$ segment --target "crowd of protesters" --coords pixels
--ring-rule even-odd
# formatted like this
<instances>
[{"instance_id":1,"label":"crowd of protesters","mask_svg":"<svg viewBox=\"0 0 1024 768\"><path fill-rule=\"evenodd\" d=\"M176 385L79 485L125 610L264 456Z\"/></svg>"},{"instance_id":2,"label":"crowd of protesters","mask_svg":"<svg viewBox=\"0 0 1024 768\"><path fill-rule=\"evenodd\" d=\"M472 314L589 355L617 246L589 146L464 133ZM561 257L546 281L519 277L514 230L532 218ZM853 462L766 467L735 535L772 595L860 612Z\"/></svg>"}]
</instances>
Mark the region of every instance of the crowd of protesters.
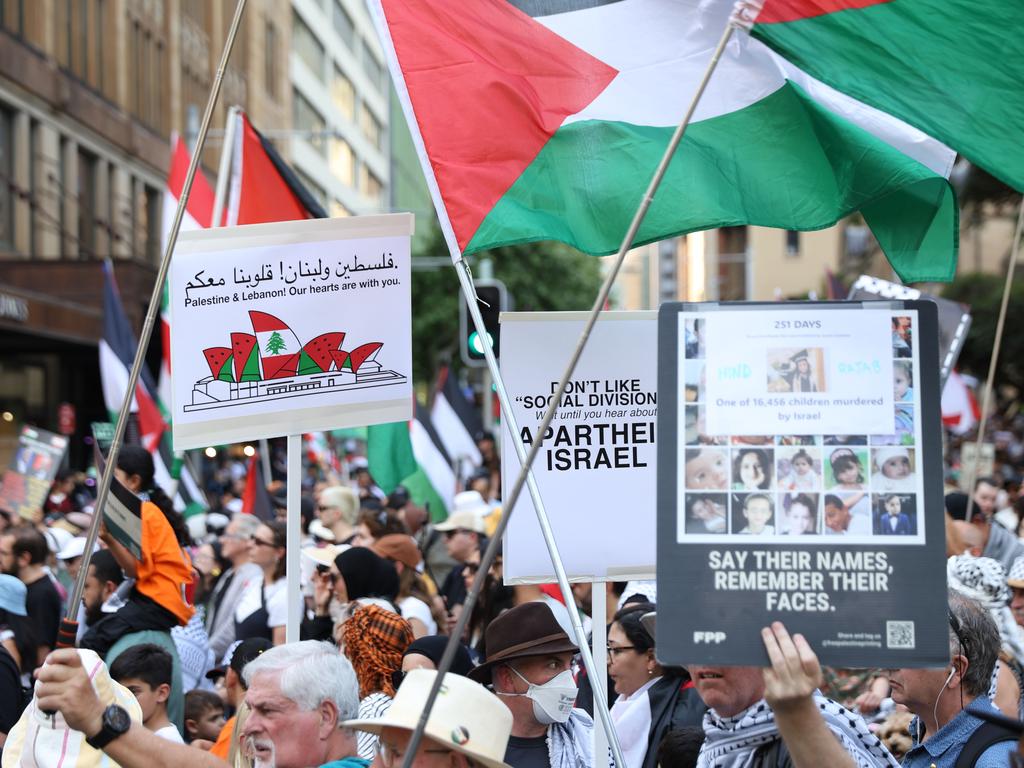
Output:
<instances>
[{"instance_id":1,"label":"crowd of protesters","mask_svg":"<svg viewBox=\"0 0 1024 768\"><path fill-rule=\"evenodd\" d=\"M483 465L466 474L446 516L415 503L401 485L383 494L357 444L307 457L302 494L300 642L284 642L290 604L285 569L287 542L281 455L272 456L265 511L256 515L243 498L252 463L239 458L209 464L203 479L213 507L186 520L155 481L152 458L140 447L123 447L115 475L141 499L141 557L130 552L116 532L103 527L84 576L76 647L57 650L60 621L83 561L92 500L68 475L60 475L38 520L16 520L0 512L0 725L4 765L112 764L156 768L163 765L357 768L402 765L448 640L478 573L483 550L501 518L500 480L492 436L479 436ZM1024 688L1024 552L1020 479L1010 468L1022 465L1024 443L998 431L995 473L976 478L968 492L959 491L955 443L946 496L950 664L941 669L823 670L804 638L776 623L761 632L770 667L665 667L654 644L658 600L653 582L579 584L565 597L555 585L505 586L500 553L489 569L415 756L414 765L580 768L609 764L610 758L594 752L595 692L579 660L569 612L577 612L587 632L598 620L608 626L608 705L627 768L670 766L1007 766L1016 756ZM607 590L607 615L592 615L594 588Z\"/></svg>"}]
</instances>

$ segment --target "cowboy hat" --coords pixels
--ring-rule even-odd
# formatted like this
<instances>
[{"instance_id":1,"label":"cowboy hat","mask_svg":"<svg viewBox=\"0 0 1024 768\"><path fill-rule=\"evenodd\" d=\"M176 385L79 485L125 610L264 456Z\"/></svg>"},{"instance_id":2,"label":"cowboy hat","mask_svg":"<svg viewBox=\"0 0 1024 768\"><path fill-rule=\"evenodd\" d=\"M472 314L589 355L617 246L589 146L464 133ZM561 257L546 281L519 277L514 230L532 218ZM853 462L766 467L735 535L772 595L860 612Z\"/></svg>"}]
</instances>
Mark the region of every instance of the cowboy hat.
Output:
<instances>
[{"instance_id":1,"label":"cowboy hat","mask_svg":"<svg viewBox=\"0 0 1024 768\"><path fill-rule=\"evenodd\" d=\"M578 646L570 638L556 618L550 607L545 602L533 601L515 607L500 615L489 624L485 634L486 660L468 674L470 678L479 682L490 682L490 670L496 665L523 658L579 651Z\"/></svg>"},{"instance_id":2,"label":"cowboy hat","mask_svg":"<svg viewBox=\"0 0 1024 768\"><path fill-rule=\"evenodd\" d=\"M431 740L490 768L510 768L503 760L513 722L511 711L493 694L477 683L458 675L446 674L431 712L424 733ZM416 729L430 691L437 674L436 670L416 669L407 673L386 713L379 718L342 721L341 726L379 734L386 728L395 728L411 732Z\"/></svg>"}]
</instances>

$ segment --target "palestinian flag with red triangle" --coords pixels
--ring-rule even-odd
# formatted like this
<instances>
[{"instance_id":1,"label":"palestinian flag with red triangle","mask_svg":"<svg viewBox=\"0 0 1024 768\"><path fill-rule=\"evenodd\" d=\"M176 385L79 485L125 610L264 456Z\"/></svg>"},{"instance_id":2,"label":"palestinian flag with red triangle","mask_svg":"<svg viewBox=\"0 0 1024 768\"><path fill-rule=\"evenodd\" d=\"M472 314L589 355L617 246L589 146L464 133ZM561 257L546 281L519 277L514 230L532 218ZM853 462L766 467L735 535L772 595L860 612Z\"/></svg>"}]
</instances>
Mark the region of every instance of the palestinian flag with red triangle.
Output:
<instances>
[{"instance_id":1,"label":"palestinian flag with red triangle","mask_svg":"<svg viewBox=\"0 0 1024 768\"><path fill-rule=\"evenodd\" d=\"M1024 129L1024 6L1017 0L746 0L742 5L752 35L829 85L901 119L948 144L978 166L1016 189L1024 191L1024 151L1020 148Z\"/></svg>"},{"instance_id":2,"label":"palestinian flag with red triangle","mask_svg":"<svg viewBox=\"0 0 1024 768\"><path fill-rule=\"evenodd\" d=\"M616 252L655 169L698 84L731 14L730 0L498 0L371 0L370 5L452 255L521 242L556 238L592 255ZM825 228L860 210L894 267L904 280L949 280L956 268L957 206L947 178L955 154L910 126L837 92L796 69L754 39L733 39L723 56L635 241L636 245L702 229L747 224L802 230ZM529 15L538 7L547 15Z\"/></svg>"}]
</instances>

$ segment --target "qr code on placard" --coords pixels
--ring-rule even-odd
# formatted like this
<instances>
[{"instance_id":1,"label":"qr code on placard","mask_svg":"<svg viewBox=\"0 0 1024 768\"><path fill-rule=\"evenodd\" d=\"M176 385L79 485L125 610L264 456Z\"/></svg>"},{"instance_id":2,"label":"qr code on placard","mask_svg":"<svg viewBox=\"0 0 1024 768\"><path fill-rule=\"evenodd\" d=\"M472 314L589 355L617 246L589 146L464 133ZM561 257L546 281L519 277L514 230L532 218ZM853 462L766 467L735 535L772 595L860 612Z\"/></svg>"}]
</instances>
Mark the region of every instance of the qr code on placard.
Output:
<instances>
[{"instance_id":1,"label":"qr code on placard","mask_svg":"<svg viewBox=\"0 0 1024 768\"><path fill-rule=\"evenodd\" d=\"M897 649L916 649L915 634L915 623L912 621L886 621L887 639L887 647Z\"/></svg>"}]
</instances>

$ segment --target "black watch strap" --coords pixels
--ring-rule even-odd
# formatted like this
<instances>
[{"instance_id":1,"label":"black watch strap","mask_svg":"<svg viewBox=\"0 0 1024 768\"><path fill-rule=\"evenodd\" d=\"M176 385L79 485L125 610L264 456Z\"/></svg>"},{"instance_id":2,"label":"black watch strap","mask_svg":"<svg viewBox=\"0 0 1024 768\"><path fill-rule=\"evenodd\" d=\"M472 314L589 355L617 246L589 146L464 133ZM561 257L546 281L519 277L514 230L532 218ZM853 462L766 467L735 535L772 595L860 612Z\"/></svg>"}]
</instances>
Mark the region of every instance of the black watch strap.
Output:
<instances>
[{"instance_id":1,"label":"black watch strap","mask_svg":"<svg viewBox=\"0 0 1024 768\"><path fill-rule=\"evenodd\" d=\"M86 743L96 749L101 750L112 741L127 732L131 725L131 718L128 711L116 704L112 704L104 710L101 730L93 736L86 738Z\"/></svg>"}]
</instances>

